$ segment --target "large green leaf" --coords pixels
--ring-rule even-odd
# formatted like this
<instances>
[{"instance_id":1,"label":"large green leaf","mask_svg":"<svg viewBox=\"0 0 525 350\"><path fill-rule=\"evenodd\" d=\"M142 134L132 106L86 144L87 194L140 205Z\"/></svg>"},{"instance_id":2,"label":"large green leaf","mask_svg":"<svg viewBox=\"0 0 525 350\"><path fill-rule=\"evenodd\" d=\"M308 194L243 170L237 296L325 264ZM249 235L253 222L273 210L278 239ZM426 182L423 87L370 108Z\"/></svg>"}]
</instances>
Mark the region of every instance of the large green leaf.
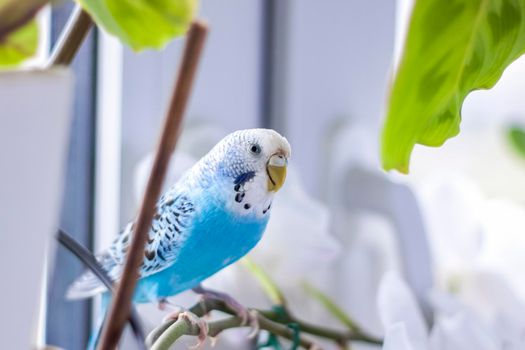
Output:
<instances>
[{"instance_id":1,"label":"large green leaf","mask_svg":"<svg viewBox=\"0 0 525 350\"><path fill-rule=\"evenodd\" d=\"M97 24L115 36L135 50L141 50L147 48L154 48L159 49L163 47L173 38L185 34L195 14L198 3L198 0L77 0L81 5L94 19Z\"/></svg>"},{"instance_id":2,"label":"large green leaf","mask_svg":"<svg viewBox=\"0 0 525 350\"><path fill-rule=\"evenodd\" d=\"M414 7L404 51L391 93L387 115L382 137L382 154L383 166L386 170L396 169L402 172L408 172L410 155L416 143L429 146L440 146L449 138L459 134L460 112L463 101L469 92L478 89L488 89L494 85L508 65L525 52L525 0L417 0Z\"/></svg>"},{"instance_id":3,"label":"large green leaf","mask_svg":"<svg viewBox=\"0 0 525 350\"><path fill-rule=\"evenodd\" d=\"M16 65L35 54L38 46L38 27L35 21L33 20L14 31L6 35L0 43L0 67L6 67Z\"/></svg>"}]
</instances>

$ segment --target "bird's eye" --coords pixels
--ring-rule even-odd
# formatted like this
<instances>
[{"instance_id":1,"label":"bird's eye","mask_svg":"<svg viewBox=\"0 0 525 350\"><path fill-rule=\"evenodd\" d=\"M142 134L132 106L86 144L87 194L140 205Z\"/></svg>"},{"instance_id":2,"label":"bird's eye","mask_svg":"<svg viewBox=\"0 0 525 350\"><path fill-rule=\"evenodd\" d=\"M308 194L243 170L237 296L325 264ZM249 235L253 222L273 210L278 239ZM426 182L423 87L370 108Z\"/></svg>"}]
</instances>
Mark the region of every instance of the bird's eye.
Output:
<instances>
[{"instance_id":1,"label":"bird's eye","mask_svg":"<svg viewBox=\"0 0 525 350\"><path fill-rule=\"evenodd\" d=\"M261 152L261 147L257 144L252 144L250 147L250 152L256 155L260 154Z\"/></svg>"}]
</instances>

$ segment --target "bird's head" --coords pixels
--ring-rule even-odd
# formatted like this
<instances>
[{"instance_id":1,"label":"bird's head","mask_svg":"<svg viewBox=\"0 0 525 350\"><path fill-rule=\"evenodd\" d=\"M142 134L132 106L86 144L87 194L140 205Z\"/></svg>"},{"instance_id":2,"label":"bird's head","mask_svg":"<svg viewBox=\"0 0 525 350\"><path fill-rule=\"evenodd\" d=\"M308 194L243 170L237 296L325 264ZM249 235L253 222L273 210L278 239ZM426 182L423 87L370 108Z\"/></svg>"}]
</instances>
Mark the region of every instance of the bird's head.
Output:
<instances>
[{"instance_id":1,"label":"bird's head","mask_svg":"<svg viewBox=\"0 0 525 350\"><path fill-rule=\"evenodd\" d=\"M263 187L269 192L276 192L283 186L286 176L286 172L288 160L291 154L290 146L288 142L285 138L275 131L270 129L248 129L234 132L225 137L217 146L215 154L219 158L219 170L223 176L230 178L233 184L242 186L248 182L252 182L256 177L265 179Z\"/></svg>"},{"instance_id":2,"label":"bird's head","mask_svg":"<svg viewBox=\"0 0 525 350\"><path fill-rule=\"evenodd\" d=\"M266 215L270 209L273 196L284 184L288 160L291 154L290 146L287 140L274 130L266 129L248 129L234 132L228 135L217 144L200 163L197 167L196 173L203 175L210 186L214 183L218 185L220 190L216 193L230 205L234 211L243 215L255 214L257 216Z\"/></svg>"}]
</instances>

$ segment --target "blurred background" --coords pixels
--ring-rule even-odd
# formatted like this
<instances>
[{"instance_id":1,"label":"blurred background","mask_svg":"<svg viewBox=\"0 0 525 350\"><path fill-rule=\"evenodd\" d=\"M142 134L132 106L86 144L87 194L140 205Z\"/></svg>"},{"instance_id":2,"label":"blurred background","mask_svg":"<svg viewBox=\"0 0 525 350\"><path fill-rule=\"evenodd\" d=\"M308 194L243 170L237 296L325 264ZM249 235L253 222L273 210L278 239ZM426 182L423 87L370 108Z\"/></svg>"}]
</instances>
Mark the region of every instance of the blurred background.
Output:
<instances>
[{"instance_id":1,"label":"blurred background","mask_svg":"<svg viewBox=\"0 0 525 350\"><path fill-rule=\"evenodd\" d=\"M174 158L167 183L172 182L226 134L242 128L272 127L287 137L293 149L290 176L278 197L266 236L251 256L270 274L288 297L293 311L314 323L339 325L305 290L305 283L325 293L368 332L381 337L414 305L415 321L405 321L409 336L425 338L410 328L421 319L443 319L443 339L467 339L458 349L506 344L508 350L525 345L523 260L525 212L525 160L510 146L507 129L525 122L525 63L522 58L510 66L493 90L474 93L465 101L461 134L440 149L416 148L408 177L380 170L379 137L388 89L402 45L411 5L409 0L331 0L326 2L298 0L202 0L200 16L208 21L211 30L185 121L185 128ZM74 118L71 125L60 227L96 252L109 245L122 226L135 215L176 72L183 41L175 40L162 52L135 53L104 33L92 31L74 62L75 84ZM89 302L72 302L64 300L65 289L83 269L79 262L60 247L48 271L44 342L68 349L82 349L89 335L92 310ZM254 279L241 266L233 266L213 277L207 285L228 292L249 306L270 306ZM66 2L48 11L43 22L50 34L47 45L53 44L74 6ZM250 348L244 337L233 331L219 339L219 348ZM163 318L154 306L139 307L149 329ZM412 295L418 304L404 307L398 291ZM196 297L183 294L175 302L189 307ZM394 270L397 276L385 281L384 274ZM468 321L456 320L458 313L469 315ZM481 333L491 334L479 341ZM398 302L400 311L392 310Z\"/></svg>"}]
</instances>

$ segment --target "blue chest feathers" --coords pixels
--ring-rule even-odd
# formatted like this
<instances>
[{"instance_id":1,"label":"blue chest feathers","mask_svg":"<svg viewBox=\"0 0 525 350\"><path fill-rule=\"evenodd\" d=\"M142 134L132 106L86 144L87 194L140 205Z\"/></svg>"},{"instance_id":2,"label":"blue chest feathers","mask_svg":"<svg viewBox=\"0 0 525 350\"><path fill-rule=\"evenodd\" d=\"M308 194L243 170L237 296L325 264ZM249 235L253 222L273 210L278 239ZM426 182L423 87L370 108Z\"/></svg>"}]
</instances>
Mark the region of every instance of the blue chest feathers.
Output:
<instances>
[{"instance_id":1,"label":"blue chest feathers","mask_svg":"<svg viewBox=\"0 0 525 350\"><path fill-rule=\"evenodd\" d=\"M189 228L189 236L182 245L175 261L171 266L155 274L139 280L134 299L136 303L151 302L161 298L171 296L193 287L205 279L244 256L254 247L261 238L268 221L268 217L261 218L236 216L230 212L225 211L223 206L219 204L213 204L200 211Z\"/></svg>"}]
</instances>

